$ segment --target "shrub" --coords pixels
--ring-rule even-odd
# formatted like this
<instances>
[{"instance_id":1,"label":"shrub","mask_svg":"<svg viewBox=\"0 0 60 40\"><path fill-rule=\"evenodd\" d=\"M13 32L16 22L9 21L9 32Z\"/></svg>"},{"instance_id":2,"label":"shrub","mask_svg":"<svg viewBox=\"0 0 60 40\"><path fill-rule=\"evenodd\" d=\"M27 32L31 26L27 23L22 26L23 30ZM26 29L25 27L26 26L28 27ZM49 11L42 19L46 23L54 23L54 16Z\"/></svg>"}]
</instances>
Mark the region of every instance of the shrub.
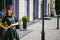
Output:
<instances>
[{"instance_id":1,"label":"shrub","mask_svg":"<svg viewBox=\"0 0 60 40\"><path fill-rule=\"evenodd\" d=\"M23 21L28 22L28 17L27 16L23 16L22 19Z\"/></svg>"}]
</instances>

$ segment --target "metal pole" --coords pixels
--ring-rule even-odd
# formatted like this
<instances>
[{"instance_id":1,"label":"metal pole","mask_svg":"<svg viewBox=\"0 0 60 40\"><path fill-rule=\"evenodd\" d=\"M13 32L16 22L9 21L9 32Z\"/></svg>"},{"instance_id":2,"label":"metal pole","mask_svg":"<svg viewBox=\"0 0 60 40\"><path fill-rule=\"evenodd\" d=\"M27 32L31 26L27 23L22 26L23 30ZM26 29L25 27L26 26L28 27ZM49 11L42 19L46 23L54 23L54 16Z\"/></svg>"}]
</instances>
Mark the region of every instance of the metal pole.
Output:
<instances>
[{"instance_id":1,"label":"metal pole","mask_svg":"<svg viewBox=\"0 0 60 40\"><path fill-rule=\"evenodd\" d=\"M57 29L59 29L59 16L57 16Z\"/></svg>"},{"instance_id":2,"label":"metal pole","mask_svg":"<svg viewBox=\"0 0 60 40\"><path fill-rule=\"evenodd\" d=\"M45 36L44 27L44 0L42 2L42 29L41 36L41 40L45 40Z\"/></svg>"}]
</instances>

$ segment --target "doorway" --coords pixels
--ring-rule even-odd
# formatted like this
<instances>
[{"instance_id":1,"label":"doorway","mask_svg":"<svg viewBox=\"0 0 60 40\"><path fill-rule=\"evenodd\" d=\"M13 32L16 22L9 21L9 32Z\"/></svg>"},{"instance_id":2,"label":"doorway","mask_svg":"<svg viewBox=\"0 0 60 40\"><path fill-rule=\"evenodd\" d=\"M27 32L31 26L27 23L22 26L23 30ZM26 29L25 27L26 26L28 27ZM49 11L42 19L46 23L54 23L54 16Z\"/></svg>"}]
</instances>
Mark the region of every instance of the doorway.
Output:
<instances>
[{"instance_id":1,"label":"doorway","mask_svg":"<svg viewBox=\"0 0 60 40\"><path fill-rule=\"evenodd\" d=\"M38 0L33 0L33 20L36 19L38 19Z\"/></svg>"}]
</instances>

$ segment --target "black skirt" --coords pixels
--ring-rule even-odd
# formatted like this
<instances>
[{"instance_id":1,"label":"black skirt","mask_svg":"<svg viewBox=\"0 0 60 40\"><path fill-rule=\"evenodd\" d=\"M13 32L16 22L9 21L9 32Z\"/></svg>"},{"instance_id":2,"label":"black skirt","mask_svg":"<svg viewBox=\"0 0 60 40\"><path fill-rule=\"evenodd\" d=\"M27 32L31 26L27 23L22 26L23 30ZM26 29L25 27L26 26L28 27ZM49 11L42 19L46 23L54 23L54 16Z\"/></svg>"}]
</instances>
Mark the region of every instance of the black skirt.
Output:
<instances>
[{"instance_id":1,"label":"black skirt","mask_svg":"<svg viewBox=\"0 0 60 40\"><path fill-rule=\"evenodd\" d=\"M1 40L2 36L1 38L2 34L2 28L0 28L0 40Z\"/></svg>"},{"instance_id":2,"label":"black skirt","mask_svg":"<svg viewBox=\"0 0 60 40\"><path fill-rule=\"evenodd\" d=\"M11 29L13 28L6 30L8 31L5 30L1 33L3 33L2 36L2 40L13 40L13 38L16 38L16 40L19 40L19 36L16 30L17 29ZM4 35L3 36L3 34L4 34Z\"/></svg>"}]
</instances>

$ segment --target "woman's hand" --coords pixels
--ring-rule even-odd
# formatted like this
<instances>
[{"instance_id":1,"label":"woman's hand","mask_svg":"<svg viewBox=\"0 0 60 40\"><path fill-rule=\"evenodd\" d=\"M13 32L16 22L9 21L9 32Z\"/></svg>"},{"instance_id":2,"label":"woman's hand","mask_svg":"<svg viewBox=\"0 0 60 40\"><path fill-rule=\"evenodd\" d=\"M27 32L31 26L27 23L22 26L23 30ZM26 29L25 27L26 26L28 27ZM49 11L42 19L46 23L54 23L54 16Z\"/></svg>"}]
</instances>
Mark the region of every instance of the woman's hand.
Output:
<instances>
[{"instance_id":1,"label":"woman's hand","mask_svg":"<svg viewBox=\"0 0 60 40\"><path fill-rule=\"evenodd\" d=\"M6 30L9 28L7 27L3 28Z\"/></svg>"},{"instance_id":2,"label":"woman's hand","mask_svg":"<svg viewBox=\"0 0 60 40\"><path fill-rule=\"evenodd\" d=\"M9 27L8 25L8 28L12 28L13 26L13 25L12 23Z\"/></svg>"},{"instance_id":3,"label":"woman's hand","mask_svg":"<svg viewBox=\"0 0 60 40\"><path fill-rule=\"evenodd\" d=\"M17 23L16 23L9 25L8 29L9 28L12 28L14 26L19 25L18 21Z\"/></svg>"}]
</instances>

